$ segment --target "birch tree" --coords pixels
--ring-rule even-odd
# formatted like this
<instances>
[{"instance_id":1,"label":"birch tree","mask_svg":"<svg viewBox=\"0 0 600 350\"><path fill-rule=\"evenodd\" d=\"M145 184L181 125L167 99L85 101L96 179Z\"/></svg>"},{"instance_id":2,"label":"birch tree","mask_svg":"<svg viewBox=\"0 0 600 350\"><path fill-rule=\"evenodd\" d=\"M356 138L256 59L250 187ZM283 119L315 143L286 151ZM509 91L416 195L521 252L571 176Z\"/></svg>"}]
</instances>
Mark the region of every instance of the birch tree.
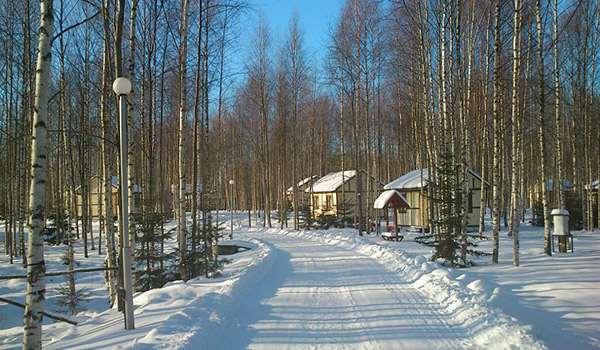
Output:
<instances>
[{"instance_id":1,"label":"birch tree","mask_svg":"<svg viewBox=\"0 0 600 350\"><path fill-rule=\"evenodd\" d=\"M40 28L38 46L32 139L30 210L30 225L28 243L27 289L26 304L23 321L24 325L23 342L23 349L41 349L42 323L42 316L45 298L45 270L43 233L45 226L45 200L47 169L46 153L49 91L51 60L51 47L54 28L53 0L40 0Z\"/></svg>"},{"instance_id":2,"label":"birch tree","mask_svg":"<svg viewBox=\"0 0 600 350\"><path fill-rule=\"evenodd\" d=\"M512 208L511 215L511 226L510 230L513 238L513 266L519 266L519 197L520 193L519 174L518 175L520 151L519 147L520 141L520 119L518 114L519 94L520 55L521 9L521 4L519 0L514 0L513 33L513 57L512 90L512 104L511 108L512 130L512 149L511 184L511 204Z\"/></svg>"},{"instance_id":3,"label":"birch tree","mask_svg":"<svg viewBox=\"0 0 600 350\"><path fill-rule=\"evenodd\" d=\"M545 117L544 119L545 107L544 78L543 41L542 23L541 21L541 0L536 0L536 15L538 43L537 52L539 94L538 99L539 107L537 116L540 152L539 157L539 164L540 168L538 181L541 185L542 199L544 222L544 252L549 255L552 255L551 246L551 231L550 212L549 195L547 187L546 150Z\"/></svg>"},{"instance_id":4,"label":"birch tree","mask_svg":"<svg viewBox=\"0 0 600 350\"><path fill-rule=\"evenodd\" d=\"M501 175L500 160L500 140L501 136L500 129L501 120L500 111L500 94L501 84L499 79L501 50L500 35L500 0L495 0L494 25L494 60L493 83L493 130L494 134L493 161L493 244L492 262L498 263L499 245L500 215Z\"/></svg>"},{"instance_id":5,"label":"birch tree","mask_svg":"<svg viewBox=\"0 0 600 350\"><path fill-rule=\"evenodd\" d=\"M104 232L106 253L106 263L107 267L112 268L116 266L113 208L112 195L112 186L111 182L112 170L110 159L112 158L110 153L112 145L109 140L110 134L110 123L108 103L108 88L109 84L108 79L110 64L109 52L110 48L110 17L109 0L105 1L102 7L104 36L103 39L103 54L101 84L100 117L101 121L101 164L103 177L102 181L102 200ZM116 277L115 270L111 269L106 273L110 299L109 305L112 307L117 300L117 292L115 283Z\"/></svg>"},{"instance_id":6,"label":"birch tree","mask_svg":"<svg viewBox=\"0 0 600 350\"><path fill-rule=\"evenodd\" d=\"M562 147L562 137L563 133L561 129L560 106L560 78L558 50L558 0L554 0L553 15L554 66L554 100L555 146L557 177L559 182L557 195L558 199L558 207L564 209L565 207L565 190L563 182L564 177ZM538 40L540 39L542 34L541 11L541 6L537 0L536 5L536 16L538 28Z\"/></svg>"},{"instance_id":7,"label":"birch tree","mask_svg":"<svg viewBox=\"0 0 600 350\"><path fill-rule=\"evenodd\" d=\"M288 65L287 69L288 73L288 81L290 85L290 97L287 101L291 104L292 154L292 177L293 185L292 189L294 205L294 229L299 230L299 214L298 209L300 192L299 194L298 183L302 177L298 171L298 142L299 126L298 121L303 110L302 97L302 84L306 77L306 71L307 69L304 45L304 32L299 28L298 17L295 13L290 21L289 30L289 34L286 45L286 53L288 61ZM311 171L308 176L313 175Z\"/></svg>"},{"instance_id":8,"label":"birch tree","mask_svg":"<svg viewBox=\"0 0 600 350\"><path fill-rule=\"evenodd\" d=\"M182 10L182 19L180 31L181 38L179 52L179 128L178 137L179 141L178 152L179 193L178 218L178 242L180 257L180 272L182 279L187 280L186 253L187 234L186 221L185 194L185 157L184 153L185 137L186 105L187 101L186 97L187 91L186 87L187 77L187 52L188 10L189 4L188 0L184 0Z\"/></svg>"}]
</instances>

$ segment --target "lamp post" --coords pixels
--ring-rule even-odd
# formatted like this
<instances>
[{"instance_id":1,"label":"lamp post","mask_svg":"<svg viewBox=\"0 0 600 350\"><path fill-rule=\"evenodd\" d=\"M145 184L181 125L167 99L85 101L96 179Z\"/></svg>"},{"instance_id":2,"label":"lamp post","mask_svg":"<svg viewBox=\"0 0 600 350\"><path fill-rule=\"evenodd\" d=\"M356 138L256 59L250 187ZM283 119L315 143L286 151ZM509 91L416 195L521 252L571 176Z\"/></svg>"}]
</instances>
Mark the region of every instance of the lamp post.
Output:
<instances>
[{"instance_id":1,"label":"lamp post","mask_svg":"<svg viewBox=\"0 0 600 350\"><path fill-rule=\"evenodd\" d=\"M131 82L127 79L123 77L118 77L113 84L113 90L119 97L119 115L120 119L119 123L120 137L120 161L121 177L120 181L121 197L122 238L123 256L123 274L125 298L125 330L134 329L133 303L132 296L131 255L131 251L128 228L128 210L127 191L128 187L127 170L127 146L127 96L131 91Z\"/></svg>"},{"instance_id":2,"label":"lamp post","mask_svg":"<svg viewBox=\"0 0 600 350\"><path fill-rule=\"evenodd\" d=\"M233 187L235 183L235 182L232 178L229 182L230 186L230 219L231 223L230 239L233 239Z\"/></svg>"}]
</instances>

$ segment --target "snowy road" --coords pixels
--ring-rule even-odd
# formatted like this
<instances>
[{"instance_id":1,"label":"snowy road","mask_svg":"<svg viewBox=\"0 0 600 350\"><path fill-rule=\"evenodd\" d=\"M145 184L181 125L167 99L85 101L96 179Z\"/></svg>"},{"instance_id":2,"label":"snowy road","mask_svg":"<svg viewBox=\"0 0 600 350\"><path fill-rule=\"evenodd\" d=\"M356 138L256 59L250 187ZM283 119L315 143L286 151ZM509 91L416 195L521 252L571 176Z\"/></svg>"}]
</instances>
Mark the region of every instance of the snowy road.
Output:
<instances>
[{"instance_id":1,"label":"snowy road","mask_svg":"<svg viewBox=\"0 0 600 350\"><path fill-rule=\"evenodd\" d=\"M80 322L77 326L49 322L44 326L43 343L45 349L117 350L200 349L214 350L271 349L463 349L526 350L563 349L562 343L548 347L537 338L535 329L506 314L491 304L513 299L514 295L465 271L446 268L418 254L404 251L405 244L382 242L374 237L358 237L354 232L330 231L301 231L240 227L235 231L236 241L230 241L250 249L232 256L230 263L223 268L221 277L207 279L200 277L185 281L173 281L160 288L136 294L134 298L136 329L123 331L123 317L116 307L106 309L107 296L101 276L92 276L87 285L100 290L102 297L95 302L103 307L80 313L75 319ZM22 328L15 322L14 326L0 329L0 349L13 349L21 347ZM50 262L56 266L61 265L62 249L52 249ZM18 285L13 290L23 290Z\"/></svg>"},{"instance_id":2,"label":"snowy road","mask_svg":"<svg viewBox=\"0 0 600 350\"><path fill-rule=\"evenodd\" d=\"M452 320L452 316L444 314L443 309L430 301L409 283L386 269L376 260L343 248L287 235L264 233L255 237L271 247L275 259L271 270L261 282L240 301L239 308L220 339L227 342L219 348L228 349L457 349L473 348L463 327Z\"/></svg>"}]
</instances>

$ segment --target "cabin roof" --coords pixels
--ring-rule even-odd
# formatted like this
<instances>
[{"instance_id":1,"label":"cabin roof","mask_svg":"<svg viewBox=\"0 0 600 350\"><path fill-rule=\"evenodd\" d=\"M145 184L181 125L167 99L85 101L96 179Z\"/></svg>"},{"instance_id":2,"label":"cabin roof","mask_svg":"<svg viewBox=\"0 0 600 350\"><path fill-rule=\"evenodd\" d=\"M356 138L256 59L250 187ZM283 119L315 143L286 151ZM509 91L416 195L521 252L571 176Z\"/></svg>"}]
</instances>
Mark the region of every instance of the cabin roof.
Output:
<instances>
[{"instance_id":1,"label":"cabin roof","mask_svg":"<svg viewBox=\"0 0 600 350\"><path fill-rule=\"evenodd\" d=\"M416 169L409 172L403 175L384 186L384 190L398 189L396 190L409 189L416 189L428 186L428 171L427 167L422 169ZM468 169L469 173L476 178L481 181L486 185L484 186L490 187L490 185L487 181L483 181L480 175L476 173L472 170ZM422 170L422 176L420 175Z\"/></svg>"},{"instance_id":2,"label":"cabin roof","mask_svg":"<svg viewBox=\"0 0 600 350\"><path fill-rule=\"evenodd\" d=\"M547 181L546 179L547 189L549 191L553 191L554 181L553 179L548 179ZM567 179L563 179L563 188L567 190L570 190L571 188L571 184L569 180ZM598 183L596 180L595 184L596 188L598 187ZM591 183L592 187L594 188L594 183Z\"/></svg>"},{"instance_id":3,"label":"cabin roof","mask_svg":"<svg viewBox=\"0 0 600 350\"><path fill-rule=\"evenodd\" d=\"M349 181L356 176L356 170L348 170L343 172L342 171L329 173L313 183L312 186L308 186L305 192L334 192L344 184Z\"/></svg>"},{"instance_id":4,"label":"cabin roof","mask_svg":"<svg viewBox=\"0 0 600 350\"><path fill-rule=\"evenodd\" d=\"M112 177L111 175L111 183L113 187L118 188L119 186L119 184L118 177L113 175ZM136 193L141 193L141 187L136 184L134 184L133 187L133 192ZM95 178L102 180L102 177L98 176L99 175L95 175L90 178L90 181ZM74 190L76 191L80 189L81 185L77 185Z\"/></svg>"},{"instance_id":5,"label":"cabin roof","mask_svg":"<svg viewBox=\"0 0 600 350\"><path fill-rule=\"evenodd\" d=\"M312 193L321 193L334 192L338 190L341 186L349 181L356 176L356 170L347 170L343 172L342 171L329 173L313 183L312 185L307 187L305 190L306 193L314 192ZM382 186L384 185L381 181L373 176L363 169L359 170L367 176L376 181Z\"/></svg>"},{"instance_id":6,"label":"cabin roof","mask_svg":"<svg viewBox=\"0 0 600 350\"><path fill-rule=\"evenodd\" d=\"M313 175L305 178L298 182L297 185L299 188L303 186L308 184L311 181L318 178L318 176L317 175ZM293 186L291 186L285 191L288 193L294 192L293 191Z\"/></svg>"},{"instance_id":7,"label":"cabin roof","mask_svg":"<svg viewBox=\"0 0 600 350\"><path fill-rule=\"evenodd\" d=\"M401 189L406 189L419 188L427 186L428 182L428 172L425 167L422 171L422 178L421 175L421 169L417 169L409 172L403 175L384 186L384 190Z\"/></svg>"}]
</instances>

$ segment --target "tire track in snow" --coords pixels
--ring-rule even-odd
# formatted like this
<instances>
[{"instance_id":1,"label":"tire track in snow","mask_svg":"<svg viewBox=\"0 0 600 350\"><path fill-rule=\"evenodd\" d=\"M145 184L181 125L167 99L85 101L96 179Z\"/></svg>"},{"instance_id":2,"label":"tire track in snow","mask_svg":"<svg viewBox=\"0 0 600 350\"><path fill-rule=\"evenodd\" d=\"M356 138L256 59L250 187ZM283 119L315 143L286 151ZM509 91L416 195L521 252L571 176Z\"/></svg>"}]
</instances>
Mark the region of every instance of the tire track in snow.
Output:
<instances>
[{"instance_id":1,"label":"tire track in snow","mask_svg":"<svg viewBox=\"0 0 600 350\"><path fill-rule=\"evenodd\" d=\"M261 291L249 291L248 300L256 300L260 305L259 311L254 305L242 305L237 316L239 325L233 332L225 331L224 338L237 337L244 340L236 343L236 348L277 349L388 349L396 348L417 349L459 349L472 347L463 341L465 332L434 305L426 300L416 288L406 281L402 281L374 259L350 250L289 235L273 234L274 230L269 233L259 233L256 237L273 245L273 253L286 252L286 262L291 268L280 269L276 268L259 284L275 290L260 298ZM270 285L270 278L277 279L278 286Z\"/></svg>"}]
</instances>

